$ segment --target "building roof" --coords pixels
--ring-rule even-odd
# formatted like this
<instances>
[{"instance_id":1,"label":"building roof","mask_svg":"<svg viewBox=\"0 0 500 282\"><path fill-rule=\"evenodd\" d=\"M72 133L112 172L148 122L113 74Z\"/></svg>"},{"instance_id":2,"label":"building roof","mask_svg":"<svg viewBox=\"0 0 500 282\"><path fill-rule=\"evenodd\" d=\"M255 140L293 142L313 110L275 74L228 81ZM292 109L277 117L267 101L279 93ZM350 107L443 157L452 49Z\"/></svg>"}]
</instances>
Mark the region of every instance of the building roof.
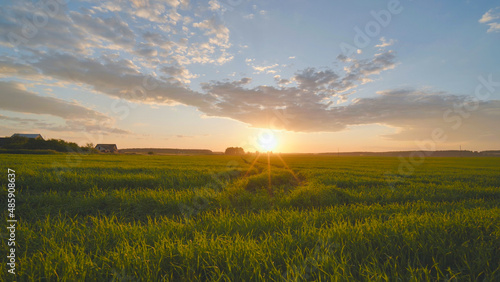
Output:
<instances>
[{"instance_id":1,"label":"building roof","mask_svg":"<svg viewBox=\"0 0 500 282\"><path fill-rule=\"evenodd\" d=\"M115 149L117 148L116 144L97 144L95 148L99 147L107 149Z\"/></svg>"},{"instance_id":2,"label":"building roof","mask_svg":"<svg viewBox=\"0 0 500 282\"><path fill-rule=\"evenodd\" d=\"M16 133L12 135L11 138L14 137L23 137L36 139L38 138L42 138L42 139L44 138L40 135L42 134L24 134Z\"/></svg>"}]
</instances>

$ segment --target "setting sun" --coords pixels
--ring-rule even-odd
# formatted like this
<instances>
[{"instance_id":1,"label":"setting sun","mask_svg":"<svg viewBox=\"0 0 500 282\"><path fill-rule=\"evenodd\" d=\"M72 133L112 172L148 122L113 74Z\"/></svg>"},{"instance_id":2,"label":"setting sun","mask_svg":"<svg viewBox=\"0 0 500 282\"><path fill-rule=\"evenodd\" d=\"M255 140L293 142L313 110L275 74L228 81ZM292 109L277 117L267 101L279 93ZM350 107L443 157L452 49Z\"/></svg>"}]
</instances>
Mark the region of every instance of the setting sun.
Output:
<instances>
[{"instance_id":1,"label":"setting sun","mask_svg":"<svg viewBox=\"0 0 500 282\"><path fill-rule=\"evenodd\" d=\"M259 135L258 139L258 143L260 147L263 151L271 151L275 150L278 144L278 141L276 137L273 133L273 132L268 131L270 132L265 132Z\"/></svg>"}]
</instances>

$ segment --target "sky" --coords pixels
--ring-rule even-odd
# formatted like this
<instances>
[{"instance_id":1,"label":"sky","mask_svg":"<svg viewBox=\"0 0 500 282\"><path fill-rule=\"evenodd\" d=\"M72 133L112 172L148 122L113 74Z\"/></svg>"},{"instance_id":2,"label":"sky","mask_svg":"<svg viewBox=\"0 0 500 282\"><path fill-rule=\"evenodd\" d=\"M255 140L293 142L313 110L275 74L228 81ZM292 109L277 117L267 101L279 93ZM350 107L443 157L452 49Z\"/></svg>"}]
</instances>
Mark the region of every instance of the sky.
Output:
<instances>
[{"instance_id":1,"label":"sky","mask_svg":"<svg viewBox=\"0 0 500 282\"><path fill-rule=\"evenodd\" d=\"M62 139L82 144L114 143L120 148L186 148L222 151L231 146L243 147L247 151L267 151L315 153L322 152L467 149L476 150L500 149L500 1L365 0L361 1L265 0L133 0L103 1L40 0L36 1L0 1L0 136L9 136L15 133L40 133L46 138Z\"/></svg>"}]
</instances>

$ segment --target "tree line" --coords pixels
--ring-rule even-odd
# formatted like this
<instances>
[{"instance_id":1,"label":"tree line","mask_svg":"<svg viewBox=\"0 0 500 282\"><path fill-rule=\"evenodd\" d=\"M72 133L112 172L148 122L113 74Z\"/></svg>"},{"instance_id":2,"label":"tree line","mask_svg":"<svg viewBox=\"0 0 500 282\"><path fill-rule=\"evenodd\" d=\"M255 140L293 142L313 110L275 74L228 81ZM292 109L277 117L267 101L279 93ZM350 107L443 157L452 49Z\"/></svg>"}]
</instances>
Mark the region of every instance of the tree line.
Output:
<instances>
[{"instance_id":1,"label":"tree line","mask_svg":"<svg viewBox=\"0 0 500 282\"><path fill-rule=\"evenodd\" d=\"M4 149L13 150L53 150L59 152L82 152L93 153L98 151L94 147L92 143L90 143L82 147L77 144L72 142L68 142L61 139L51 139L47 140L41 139L36 139L18 136L7 138L1 138L0 143L0 148Z\"/></svg>"}]
</instances>

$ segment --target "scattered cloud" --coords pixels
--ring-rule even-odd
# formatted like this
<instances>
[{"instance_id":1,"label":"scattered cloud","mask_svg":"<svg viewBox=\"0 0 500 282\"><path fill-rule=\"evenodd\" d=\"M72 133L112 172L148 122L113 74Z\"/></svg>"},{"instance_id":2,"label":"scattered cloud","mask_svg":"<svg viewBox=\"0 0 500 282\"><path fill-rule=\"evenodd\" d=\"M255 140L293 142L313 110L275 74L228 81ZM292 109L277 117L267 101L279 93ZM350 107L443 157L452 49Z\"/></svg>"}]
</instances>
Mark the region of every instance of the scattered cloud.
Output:
<instances>
[{"instance_id":1,"label":"scattered cloud","mask_svg":"<svg viewBox=\"0 0 500 282\"><path fill-rule=\"evenodd\" d=\"M388 42L385 38L386 37L381 37L380 40L380 44L375 45L375 47L379 48L383 48L391 46L396 42L394 39L390 39Z\"/></svg>"},{"instance_id":2,"label":"scattered cloud","mask_svg":"<svg viewBox=\"0 0 500 282\"><path fill-rule=\"evenodd\" d=\"M495 32L500 32L500 21L497 20L500 19L500 7L496 7L491 9L485 13L479 21L480 23L484 23L488 25L489 25L489 29L487 31L488 33Z\"/></svg>"},{"instance_id":3,"label":"scattered cloud","mask_svg":"<svg viewBox=\"0 0 500 282\"><path fill-rule=\"evenodd\" d=\"M495 7L497 8L493 8L486 12L479 21L481 23L485 23L498 19L500 19L500 7Z\"/></svg>"},{"instance_id":4,"label":"scattered cloud","mask_svg":"<svg viewBox=\"0 0 500 282\"><path fill-rule=\"evenodd\" d=\"M136 61L148 69L152 63L173 63L183 65L198 63L220 65L231 61L233 57L230 51L229 30L223 23L218 21L213 12L196 13L184 12L189 6L189 1L167 0L124 0L119 6L113 1L103 1L95 7L69 11L67 5L57 5L55 12L50 14L43 26L35 28L27 28L27 23L18 19L33 19L39 17L40 7L29 1L19 1L0 9L0 33L7 35L0 37L0 45L22 48L23 56L36 55L40 53L51 52L78 54L89 57L111 50L121 52L120 56L127 57L138 56ZM211 8L216 8L219 2L210 0ZM182 22L182 28L179 28L178 22Z\"/></svg>"},{"instance_id":5,"label":"scattered cloud","mask_svg":"<svg viewBox=\"0 0 500 282\"><path fill-rule=\"evenodd\" d=\"M18 19L31 19L36 18L40 8L36 4L29 1L17 1L16 3L0 9L0 33L7 36L0 36L0 45L16 48L22 47L35 53L40 50L52 49L82 54L87 53L90 46L90 40L81 40L86 36L80 27L74 24L68 13L66 6L59 5L58 7L61 11L53 16L45 22L43 28L33 28L33 25Z\"/></svg>"},{"instance_id":6,"label":"scattered cloud","mask_svg":"<svg viewBox=\"0 0 500 282\"><path fill-rule=\"evenodd\" d=\"M197 23L193 23L193 26L206 31L204 35L213 36L209 41L211 43L228 49L231 45L229 43L229 29L225 26L223 24L217 23L216 18L211 18L213 19L208 19Z\"/></svg>"},{"instance_id":7,"label":"scattered cloud","mask_svg":"<svg viewBox=\"0 0 500 282\"><path fill-rule=\"evenodd\" d=\"M195 78L199 77L199 75L195 75L190 73L189 70L184 67L180 66L164 66L160 68L161 72L178 81L186 84L192 82L189 80Z\"/></svg>"},{"instance_id":8,"label":"scattered cloud","mask_svg":"<svg viewBox=\"0 0 500 282\"><path fill-rule=\"evenodd\" d=\"M221 5L219 4L217 0L210 0L208 4L209 4L209 8L211 11L215 11L221 9Z\"/></svg>"},{"instance_id":9,"label":"scattered cloud","mask_svg":"<svg viewBox=\"0 0 500 282\"><path fill-rule=\"evenodd\" d=\"M74 25L80 29L82 33L87 33L86 37L94 39L99 39L111 42L112 43L111 48L120 48L129 49L133 47L135 43L135 33L129 28L128 24L118 17L102 18L72 11L69 14ZM106 45L101 44L104 48Z\"/></svg>"},{"instance_id":10,"label":"scattered cloud","mask_svg":"<svg viewBox=\"0 0 500 282\"><path fill-rule=\"evenodd\" d=\"M273 70L280 65L276 63L276 64L265 66L258 66L252 65L252 67L256 72L257 74L262 73L276 73L276 70Z\"/></svg>"},{"instance_id":11,"label":"scattered cloud","mask_svg":"<svg viewBox=\"0 0 500 282\"><path fill-rule=\"evenodd\" d=\"M486 31L489 32L500 32L500 23L498 23L494 22L496 23L491 23L487 24L491 27Z\"/></svg>"}]
</instances>

